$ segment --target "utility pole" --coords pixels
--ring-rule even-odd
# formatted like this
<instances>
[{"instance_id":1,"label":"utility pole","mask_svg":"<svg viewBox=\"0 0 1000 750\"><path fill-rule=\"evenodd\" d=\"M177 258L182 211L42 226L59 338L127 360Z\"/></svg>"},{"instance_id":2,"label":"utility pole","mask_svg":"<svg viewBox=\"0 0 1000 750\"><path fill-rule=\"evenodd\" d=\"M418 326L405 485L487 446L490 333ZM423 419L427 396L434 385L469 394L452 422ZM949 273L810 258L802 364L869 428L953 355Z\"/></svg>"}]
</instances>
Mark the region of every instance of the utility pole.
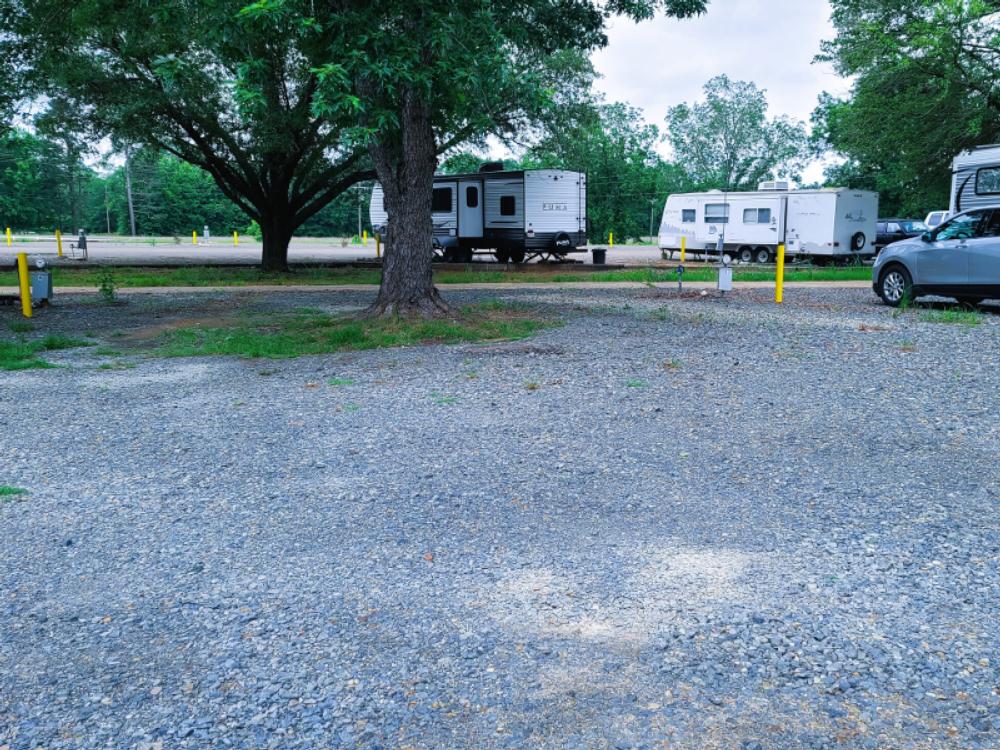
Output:
<instances>
[{"instance_id":1,"label":"utility pole","mask_svg":"<svg viewBox=\"0 0 1000 750\"><path fill-rule=\"evenodd\" d=\"M130 148L126 143L125 150L125 181L129 216L131 236L136 237L136 228L134 206L133 201L130 168Z\"/></svg>"},{"instance_id":2,"label":"utility pole","mask_svg":"<svg viewBox=\"0 0 1000 750\"><path fill-rule=\"evenodd\" d=\"M107 184L107 181L105 181L104 188L104 192L106 215L107 232L110 236L111 232L110 213Z\"/></svg>"},{"instance_id":3,"label":"utility pole","mask_svg":"<svg viewBox=\"0 0 1000 750\"><path fill-rule=\"evenodd\" d=\"M657 200L656 198L649 199L650 205L650 215L649 232L649 236L652 242L654 236L653 232L654 216L654 211Z\"/></svg>"}]
</instances>

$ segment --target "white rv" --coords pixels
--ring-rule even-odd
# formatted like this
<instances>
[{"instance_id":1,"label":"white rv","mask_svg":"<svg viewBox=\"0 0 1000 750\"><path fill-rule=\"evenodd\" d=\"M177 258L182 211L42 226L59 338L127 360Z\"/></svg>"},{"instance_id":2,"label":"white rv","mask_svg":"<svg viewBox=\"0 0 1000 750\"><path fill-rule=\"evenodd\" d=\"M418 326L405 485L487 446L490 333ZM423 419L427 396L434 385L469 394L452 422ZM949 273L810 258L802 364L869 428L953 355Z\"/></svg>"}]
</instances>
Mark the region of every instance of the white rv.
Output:
<instances>
[{"instance_id":1,"label":"white rv","mask_svg":"<svg viewBox=\"0 0 1000 750\"><path fill-rule=\"evenodd\" d=\"M659 248L670 252L680 250L681 238L686 237L686 248L694 254L717 253L721 236L724 260L763 263L773 260L779 244L785 243L786 255L822 260L874 256L878 207L878 193L840 188L808 189L790 189L787 182L766 182L755 192L711 192L670 195L665 206L659 234Z\"/></svg>"},{"instance_id":2,"label":"white rv","mask_svg":"<svg viewBox=\"0 0 1000 750\"><path fill-rule=\"evenodd\" d=\"M499 261L520 263L531 256L546 256L562 259L566 254L586 251L586 174L552 169L502 171L491 163L483 166L480 172L460 175L437 175L434 179L432 203L436 255L445 260L467 262L478 249L492 252ZM373 189L370 206L370 217L373 228L384 229L388 221L381 186L377 183Z\"/></svg>"},{"instance_id":3,"label":"white rv","mask_svg":"<svg viewBox=\"0 0 1000 750\"><path fill-rule=\"evenodd\" d=\"M949 211L951 215L973 208L1000 205L1000 145L985 145L961 153L953 160L951 197Z\"/></svg>"}]
</instances>

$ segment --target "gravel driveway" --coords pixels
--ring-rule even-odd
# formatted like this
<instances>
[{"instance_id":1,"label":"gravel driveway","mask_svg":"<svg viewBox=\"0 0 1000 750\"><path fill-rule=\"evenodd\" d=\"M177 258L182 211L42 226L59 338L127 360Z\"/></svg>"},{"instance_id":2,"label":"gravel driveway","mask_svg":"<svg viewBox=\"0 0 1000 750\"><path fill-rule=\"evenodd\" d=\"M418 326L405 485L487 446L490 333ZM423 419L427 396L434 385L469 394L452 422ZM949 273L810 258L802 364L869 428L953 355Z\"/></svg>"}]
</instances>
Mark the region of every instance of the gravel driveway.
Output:
<instances>
[{"instance_id":1,"label":"gravel driveway","mask_svg":"<svg viewBox=\"0 0 1000 750\"><path fill-rule=\"evenodd\" d=\"M783 308L767 304L767 291L684 297L657 290L446 292L453 302L497 296L551 307L566 323L527 341L363 352L282 361L134 359L135 369L100 371L94 349L46 355L67 368L0 374L0 483L29 490L0 504L0 750L39 748L444 748L734 748L1000 748L1000 307L974 327L927 322L925 308L894 315L866 290L788 290ZM316 293L136 298L119 308L68 299L38 319L46 328L123 339L182 314L207 318L233 308L360 307L371 295Z\"/></svg>"}]
</instances>

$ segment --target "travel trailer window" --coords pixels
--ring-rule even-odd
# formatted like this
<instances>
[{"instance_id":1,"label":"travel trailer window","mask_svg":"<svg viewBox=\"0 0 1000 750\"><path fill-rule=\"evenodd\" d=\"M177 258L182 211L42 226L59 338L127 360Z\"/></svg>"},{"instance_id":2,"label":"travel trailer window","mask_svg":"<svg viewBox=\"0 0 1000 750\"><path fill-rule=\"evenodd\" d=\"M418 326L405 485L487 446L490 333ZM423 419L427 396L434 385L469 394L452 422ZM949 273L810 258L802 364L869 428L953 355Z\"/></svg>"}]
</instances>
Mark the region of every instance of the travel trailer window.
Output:
<instances>
[{"instance_id":1,"label":"travel trailer window","mask_svg":"<svg viewBox=\"0 0 1000 750\"><path fill-rule=\"evenodd\" d=\"M451 188L446 187L444 188L437 188L433 189L432 202L432 212L450 212L452 208Z\"/></svg>"},{"instance_id":2,"label":"travel trailer window","mask_svg":"<svg viewBox=\"0 0 1000 750\"><path fill-rule=\"evenodd\" d=\"M682 209L682 223L696 223L696 209Z\"/></svg>"},{"instance_id":3,"label":"travel trailer window","mask_svg":"<svg viewBox=\"0 0 1000 750\"><path fill-rule=\"evenodd\" d=\"M1000 167L986 167L978 170L976 180L976 194L983 195L1000 194Z\"/></svg>"},{"instance_id":4,"label":"travel trailer window","mask_svg":"<svg viewBox=\"0 0 1000 750\"><path fill-rule=\"evenodd\" d=\"M729 211L729 204L705 204L705 223L728 223Z\"/></svg>"},{"instance_id":5,"label":"travel trailer window","mask_svg":"<svg viewBox=\"0 0 1000 750\"><path fill-rule=\"evenodd\" d=\"M512 216L516 215L516 198L513 196L502 196L500 199L500 214L504 216Z\"/></svg>"},{"instance_id":6,"label":"travel trailer window","mask_svg":"<svg viewBox=\"0 0 1000 750\"><path fill-rule=\"evenodd\" d=\"M472 208L478 207L478 188L474 186L470 186L466 188L467 203L467 207Z\"/></svg>"},{"instance_id":7,"label":"travel trailer window","mask_svg":"<svg viewBox=\"0 0 1000 750\"><path fill-rule=\"evenodd\" d=\"M743 224L771 224L771 210L768 208L763 208L761 209L745 209L743 215Z\"/></svg>"}]
</instances>

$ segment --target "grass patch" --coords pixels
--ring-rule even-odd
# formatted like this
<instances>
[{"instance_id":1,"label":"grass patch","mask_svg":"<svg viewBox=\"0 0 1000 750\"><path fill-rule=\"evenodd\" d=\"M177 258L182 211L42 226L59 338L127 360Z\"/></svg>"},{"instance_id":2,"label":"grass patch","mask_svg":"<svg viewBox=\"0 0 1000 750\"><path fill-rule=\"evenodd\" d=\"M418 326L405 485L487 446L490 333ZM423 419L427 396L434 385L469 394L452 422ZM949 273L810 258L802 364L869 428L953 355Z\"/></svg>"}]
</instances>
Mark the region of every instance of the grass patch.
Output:
<instances>
[{"instance_id":1,"label":"grass patch","mask_svg":"<svg viewBox=\"0 0 1000 750\"><path fill-rule=\"evenodd\" d=\"M501 308L475 305L459 309L449 318L432 320L401 318L377 319L357 319L353 317L294 313L279 315L254 316L236 320L228 327L189 328L172 331L164 335L154 353L166 357L229 355L250 358L280 359L350 350L360 350L404 346L523 339L557 322L538 313L507 306Z\"/></svg>"},{"instance_id":2,"label":"grass patch","mask_svg":"<svg viewBox=\"0 0 1000 750\"><path fill-rule=\"evenodd\" d=\"M982 314L975 311L958 308L947 308L945 309L932 309L924 311L919 318L924 322L968 326L979 326L982 322Z\"/></svg>"},{"instance_id":3,"label":"grass patch","mask_svg":"<svg viewBox=\"0 0 1000 750\"><path fill-rule=\"evenodd\" d=\"M51 351L58 351L73 348L91 346L92 342L55 334L50 334L38 339L30 340L22 336L14 340L0 340L0 370L10 371L51 368L55 366L40 358L39 353Z\"/></svg>"},{"instance_id":4,"label":"grass patch","mask_svg":"<svg viewBox=\"0 0 1000 750\"><path fill-rule=\"evenodd\" d=\"M436 393L431 395L436 403L442 405L454 405L457 401L457 397L452 396L443 394Z\"/></svg>"},{"instance_id":5,"label":"grass patch","mask_svg":"<svg viewBox=\"0 0 1000 750\"><path fill-rule=\"evenodd\" d=\"M540 389L540 383L536 381L529 380L524 382L524 386L526 390L531 391L536 391Z\"/></svg>"},{"instance_id":6,"label":"grass patch","mask_svg":"<svg viewBox=\"0 0 1000 750\"><path fill-rule=\"evenodd\" d=\"M34 325L32 322L25 320L19 320L15 321L12 321L7 324L9 330L14 333L28 333L34 331Z\"/></svg>"},{"instance_id":7,"label":"grass patch","mask_svg":"<svg viewBox=\"0 0 1000 750\"><path fill-rule=\"evenodd\" d=\"M98 370L107 371L112 371L131 370L136 368L136 364L131 362L123 361L117 361L113 362L100 364L97 368Z\"/></svg>"},{"instance_id":8,"label":"grass patch","mask_svg":"<svg viewBox=\"0 0 1000 750\"><path fill-rule=\"evenodd\" d=\"M355 385L356 381L352 379L348 378L332 378L327 381L328 385L338 387L347 386L351 386Z\"/></svg>"},{"instance_id":9,"label":"grass patch","mask_svg":"<svg viewBox=\"0 0 1000 750\"><path fill-rule=\"evenodd\" d=\"M199 267L152 268L122 266L114 269L113 283L116 290L138 287L284 285L376 285L380 283L381 270L373 268L332 267L301 268L285 273L267 272L254 268ZM442 285L462 283L566 283L632 282L650 284L677 281L675 269L635 268L600 272L527 270L523 271L483 270L435 271L435 282ZM785 281L808 281L871 280L871 269L864 266L818 268L808 267L786 267ZM72 287L107 288L108 271L101 268L70 268L57 266L52 269L54 287ZM734 269L734 281L772 281L775 275L774 269ZM685 281L714 281L717 277L717 269L709 267L689 267L684 274ZM17 286L16 274L12 271L0 271L0 286ZM301 314L319 314L317 310L305 308Z\"/></svg>"},{"instance_id":10,"label":"grass patch","mask_svg":"<svg viewBox=\"0 0 1000 750\"><path fill-rule=\"evenodd\" d=\"M0 485L0 498L16 497L27 494L27 490L22 488L4 485Z\"/></svg>"},{"instance_id":11,"label":"grass patch","mask_svg":"<svg viewBox=\"0 0 1000 750\"><path fill-rule=\"evenodd\" d=\"M626 386L630 388L648 388L649 384L647 381L639 379L631 379L626 382Z\"/></svg>"}]
</instances>

